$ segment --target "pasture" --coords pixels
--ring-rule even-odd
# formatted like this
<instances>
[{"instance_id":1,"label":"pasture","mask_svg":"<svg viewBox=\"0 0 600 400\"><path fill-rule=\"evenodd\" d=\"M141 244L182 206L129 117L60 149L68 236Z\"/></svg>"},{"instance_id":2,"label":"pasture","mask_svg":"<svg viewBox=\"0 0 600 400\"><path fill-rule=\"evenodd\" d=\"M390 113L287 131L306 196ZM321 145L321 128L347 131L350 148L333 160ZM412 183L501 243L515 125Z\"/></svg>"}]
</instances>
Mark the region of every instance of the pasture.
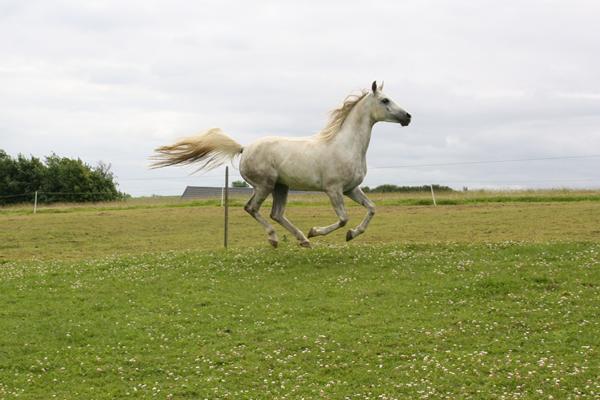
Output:
<instances>
[{"instance_id":1,"label":"pasture","mask_svg":"<svg viewBox=\"0 0 600 400\"><path fill-rule=\"evenodd\" d=\"M52 206L32 215L29 206L0 208L0 398L176 398L284 398L415 399L422 398L575 399L600 397L600 192L547 192L499 193L474 192L439 195L437 207L429 206L427 194L369 194L379 207L369 230L355 241L344 243L345 229L313 241L314 249L302 249L279 228L281 248L271 249L260 226L241 210L242 199L234 199L230 212L232 249L222 250L222 210L215 199L182 203L175 199L147 199L113 204ZM292 198L287 215L306 232L312 226L334 221L334 214L323 196ZM362 218L365 210L348 202L351 227Z\"/></svg>"}]
</instances>

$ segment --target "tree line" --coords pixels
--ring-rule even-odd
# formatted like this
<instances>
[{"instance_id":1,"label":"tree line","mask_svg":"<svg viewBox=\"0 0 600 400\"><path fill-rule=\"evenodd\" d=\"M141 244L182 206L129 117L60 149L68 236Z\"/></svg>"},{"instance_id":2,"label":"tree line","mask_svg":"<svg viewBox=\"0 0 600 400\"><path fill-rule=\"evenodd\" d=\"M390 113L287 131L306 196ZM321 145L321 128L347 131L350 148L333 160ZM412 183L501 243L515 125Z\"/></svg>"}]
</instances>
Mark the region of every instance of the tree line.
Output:
<instances>
[{"instance_id":1,"label":"tree line","mask_svg":"<svg viewBox=\"0 0 600 400\"><path fill-rule=\"evenodd\" d=\"M451 192L454 190L448 186L438 185L439 184L416 186L399 186L391 184L385 184L372 188L366 186L361 188L365 192L377 193L398 192L429 192L432 186L435 192Z\"/></svg>"},{"instance_id":2,"label":"tree line","mask_svg":"<svg viewBox=\"0 0 600 400\"><path fill-rule=\"evenodd\" d=\"M80 159L73 159L53 154L42 159L31 156L27 157L20 153L15 159L0 149L0 205L21 202L32 199L34 192L38 191L38 201L47 203L56 202L110 201L126 198L130 196L117 190L118 185L112 172L110 164L100 162L93 167L85 163Z\"/></svg>"},{"instance_id":3,"label":"tree line","mask_svg":"<svg viewBox=\"0 0 600 400\"><path fill-rule=\"evenodd\" d=\"M377 193L398 192L429 192L432 185L435 192L451 192L455 190L447 186L439 185L438 184L417 186L399 186L391 184L384 184L373 188L371 188L368 186L363 186L362 189L365 192ZM249 187L248 183L243 180L232 181L231 187Z\"/></svg>"}]
</instances>

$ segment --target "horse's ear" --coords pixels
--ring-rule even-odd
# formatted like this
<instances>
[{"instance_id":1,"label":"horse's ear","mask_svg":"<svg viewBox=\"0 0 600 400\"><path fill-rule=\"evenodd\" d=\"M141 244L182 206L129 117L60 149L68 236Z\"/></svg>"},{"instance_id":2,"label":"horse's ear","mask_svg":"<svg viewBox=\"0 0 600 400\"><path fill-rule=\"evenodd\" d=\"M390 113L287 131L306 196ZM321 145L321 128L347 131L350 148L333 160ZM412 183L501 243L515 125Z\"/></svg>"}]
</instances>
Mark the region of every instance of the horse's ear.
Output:
<instances>
[{"instance_id":1,"label":"horse's ear","mask_svg":"<svg viewBox=\"0 0 600 400\"><path fill-rule=\"evenodd\" d=\"M379 91L383 91L384 83L384 81L382 81L381 84L378 89Z\"/></svg>"},{"instance_id":2,"label":"horse's ear","mask_svg":"<svg viewBox=\"0 0 600 400\"><path fill-rule=\"evenodd\" d=\"M372 92L375 93L376 93L378 89L377 90L377 86L376 81L373 81L372 86Z\"/></svg>"}]
</instances>

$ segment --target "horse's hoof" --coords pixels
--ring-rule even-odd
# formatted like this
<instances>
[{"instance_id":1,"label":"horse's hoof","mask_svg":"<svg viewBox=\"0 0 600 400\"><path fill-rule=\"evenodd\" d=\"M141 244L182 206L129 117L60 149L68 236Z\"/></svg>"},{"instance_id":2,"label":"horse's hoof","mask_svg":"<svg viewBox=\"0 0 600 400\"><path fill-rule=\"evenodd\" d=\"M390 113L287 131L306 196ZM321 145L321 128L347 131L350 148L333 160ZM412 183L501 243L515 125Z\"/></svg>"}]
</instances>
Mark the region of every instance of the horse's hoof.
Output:
<instances>
[{"instance_id":1,"label":"horse's hoof","mask_svg":"<svg viewBox=\"0 0 600 400\"><path fill-rule=\"evenodd\" d=\"M269 243L275 248L279 247L278 246L278 241L273 239L268 239Z\"/></svg>"},{"instance_id":2,"label":"horse's hoof","mask_svg":"<svg viewBox=\"0 0 600 400\"><path fill-rule=\"evenodd\" d=\"M310 248L312 247L310 242L308 240L306 241L301 242L298 244L302 247L306 248Z\"/></svg>"},{"instance_id":3,"label":"horse's hoof","mask_svg":"<svg viewBox=\"0 0 600 400\"><path fill-rule=\"evenodd\" d=\"M312 227L308 233L307 237L310 238L316 236L317 236L317 231L313 226L313 229Z\"/></svg>"},{"instance_id":4,"label":"horse's hoof","mask_svg":"<svg viewBox=\"0 0 600 400\"><path fill-rule=\"evenodd\" d=\"M355 237L352 232L352 230L348 230L350 231L347 231L346 237L346 241L350 241L351 240Z\"/></svg>"}]
</instances>

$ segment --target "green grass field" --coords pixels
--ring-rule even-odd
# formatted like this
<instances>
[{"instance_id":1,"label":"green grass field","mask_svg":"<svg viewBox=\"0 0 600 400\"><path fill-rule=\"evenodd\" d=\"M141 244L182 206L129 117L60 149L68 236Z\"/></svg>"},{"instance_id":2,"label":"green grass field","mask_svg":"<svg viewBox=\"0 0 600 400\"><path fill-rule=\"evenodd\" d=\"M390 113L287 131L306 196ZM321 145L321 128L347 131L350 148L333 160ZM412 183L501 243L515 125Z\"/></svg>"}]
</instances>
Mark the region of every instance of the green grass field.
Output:
<instances>
[{"instance_id":1,"label":"green grass field","mask_svg":"<svg viewBox=\"0 0 600 400\"><path fill-rule=\"evenodd\" d=\"M235 199L231 212L231 249L222 250L222 210L216 201L181 202L175 199L146 199L114 204L51 206L32 216L29 205L0 209L0 398L47 399L179 398L200 399L316 399L569 399L600 399L600 204L598 192L549 192L440 194L440 207L426 206L427 195L371 195L379 210L366 234L349 243L344 242L345 230L313 241L314 249L302 249L279 227L281 247L271 250L260 227L241 210L242 199ZM293 198L287 215L304 230L333 222L334 214L322 196ZM350 226L358 223L365 211L349 204Z\"/></svg>"}]
</instances>

